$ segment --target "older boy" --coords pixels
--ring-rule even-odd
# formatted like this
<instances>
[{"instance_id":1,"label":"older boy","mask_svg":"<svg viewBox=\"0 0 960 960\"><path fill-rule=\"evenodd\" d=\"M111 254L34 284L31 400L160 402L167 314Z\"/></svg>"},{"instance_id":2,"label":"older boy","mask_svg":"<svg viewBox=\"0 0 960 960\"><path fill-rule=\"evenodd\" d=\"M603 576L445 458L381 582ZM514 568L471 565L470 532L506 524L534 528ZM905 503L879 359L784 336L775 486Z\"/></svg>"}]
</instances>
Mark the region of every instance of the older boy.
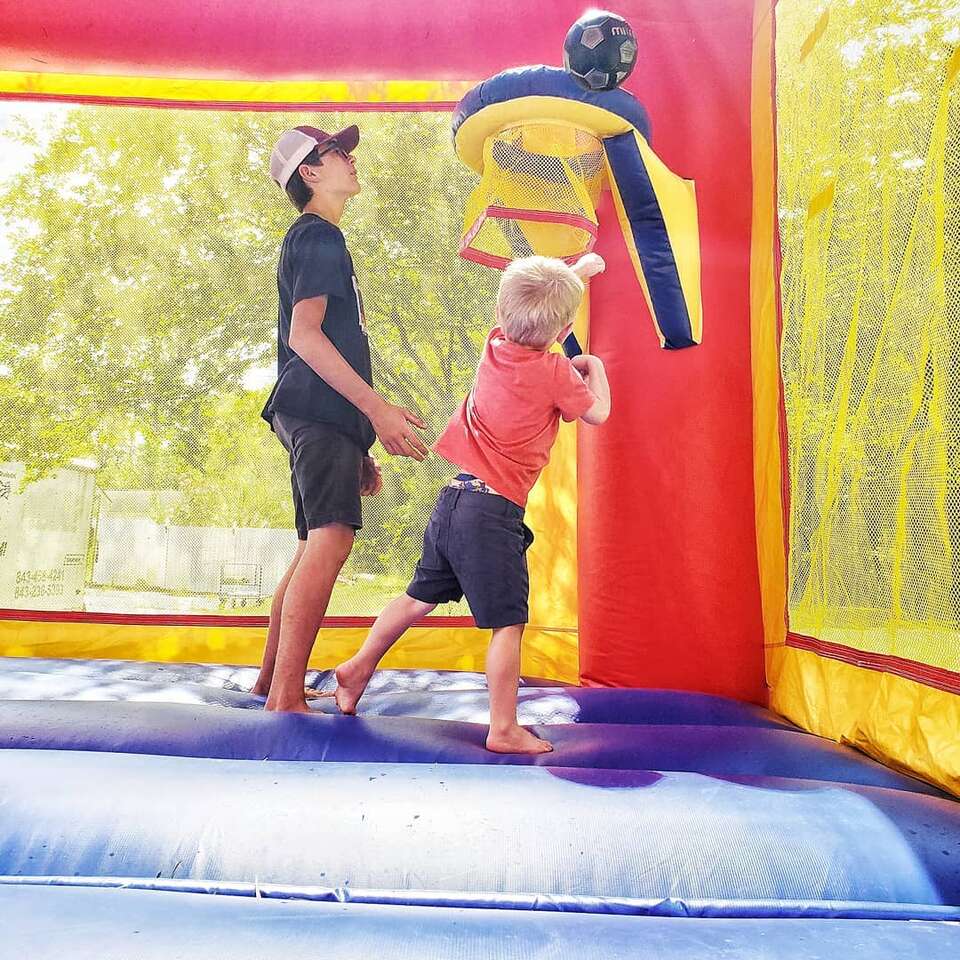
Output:
<instances>
[{"instance_id":1,"label":"older boy","mask_svg":"<svg viewBox=\"0 0 960 960\"><path fill-rule=\"evenodd\" d=\"M534 754L551 751L551 745L517 724L516 708L521 638L528 616L529 583L525 554L534 537L523 521L526 498L547 461L558 431L560 418L601 425L610 413L610 395L603 364L597 357L585 355L571 360L549 349L568 335L584 289L583 279L603 270L603 259L591 253L570 268L561 260L534 256L513 262L504 272L498 293L497 324L489 334L471 391L435 445L435 451L463 471L442 490L424 536L423 553L406 593L392 601L377 619L359 653L336 668L338 706L343 713L352 714L382 656L413 622L431 612L437 604L466 598L478 627L493 629L487 659L490 723L485 746L494 752Z\"/></svg>"},{"instance_id":2,"label":"older boy","mask_svg":"<svg viewBox=\"0 0 960 960\"><path fill-rule=\"evenodd\" d=\"M356 531L361 525L361 496L377 494L382 483L378 466L368 452L376 436L390 454L423 459L428 452L414 429L425 426L417 414L389 403L374 390L364 314L351 258L339 225L347 202L361 191L353 153L360 139L356 125L332 134L303 125L282 134L271 155L270 175L301 214L288 230L282 245L278 270L278 379L262 413L289 454L298 543L293 559L275 591L260 674L252 692L266 697L267 711L307 712L303 675L337 577L352 548Z\"/></svg>"}]
</instances>

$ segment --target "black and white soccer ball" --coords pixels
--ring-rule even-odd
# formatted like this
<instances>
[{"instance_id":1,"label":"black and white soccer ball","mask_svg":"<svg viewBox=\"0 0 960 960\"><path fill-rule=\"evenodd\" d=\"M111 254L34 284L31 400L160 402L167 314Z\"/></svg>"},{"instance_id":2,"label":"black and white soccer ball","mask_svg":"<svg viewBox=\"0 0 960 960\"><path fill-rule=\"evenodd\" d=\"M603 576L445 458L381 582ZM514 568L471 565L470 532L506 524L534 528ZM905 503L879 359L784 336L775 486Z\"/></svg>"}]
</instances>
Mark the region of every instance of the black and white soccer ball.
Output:
<instances>
[{"instance_id":1,"label":"black and white soccer ball","mask_svg":"<svg viewBox=\"0 0 960 960\"><path fill-rule=\"evenodd\" d=\"M638 46L633 29L622 17L607 11L590 10L578 19L571 27L564 42L564 67L584 88L594 91L612 90L617 87L630 75L636 63Z\"/></svg>"}]
</instances>

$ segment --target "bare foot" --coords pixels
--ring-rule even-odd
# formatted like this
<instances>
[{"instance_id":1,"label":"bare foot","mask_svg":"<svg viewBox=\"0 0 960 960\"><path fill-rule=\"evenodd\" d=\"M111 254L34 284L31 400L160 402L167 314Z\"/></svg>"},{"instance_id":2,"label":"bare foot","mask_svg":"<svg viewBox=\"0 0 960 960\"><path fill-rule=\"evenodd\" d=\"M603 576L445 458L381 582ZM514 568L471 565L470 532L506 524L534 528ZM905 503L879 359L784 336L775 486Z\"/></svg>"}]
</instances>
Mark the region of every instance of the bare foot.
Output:
<instances>
[{"instance_id":1,"label":"bare foot","mask_svg":"<svg viewBox=\"0 0 960 960\"><path fill-rule=\"evenodd\" d=\"M258 680L249 691L251 695L264 697L268 696L270 684L269 683L265 683L258 679Z\"/></svg>"},{"instance_id":2,"label":"bare foot","mask_svg":"<svg viewBox=\"0 0 960 960\"><path fill-rule=\"evenodd\" d=\"M320 690L310 687L304 687L304 696L306 700L313 700L317 699L330 698L334 696L334 692Z\"/></svg>"},{"instance_id":3,"label":"bare foot","mask_svg":"<svg viewBox=\"0 0 960 960\"><path fill-rule=\"evenodd\" d=\"M364 692L372 674L367 668L351 659L336 667L335 672L337 687L334 694L338 708L344 715L355 715L357 704Z\"/></svg>"},{"instance_id":4,"label":"bare foot","mask_svg":"<svg viewBox=\"0 0 960 960\"><path fill-rule=\"evenodd\" d=\"M518 724L502 732L495 733L491 730L488 734L486 741L486 748L492 752L514 754L538 754L552 752L553 748L549 742L538 737Z\"/></svg>"},{"instance_id":5,"label":"bare foot","mask_svg":"<svg viewBox=\"0 0 960 960\"><path fill-rule=\"evenodd\" d=\"M283 699L279 697L269 697L265 705L264 710L271 712L312 713L305 700L302 696L299 700L295 697L288 699Z\"/></svg>"}]
</instances>

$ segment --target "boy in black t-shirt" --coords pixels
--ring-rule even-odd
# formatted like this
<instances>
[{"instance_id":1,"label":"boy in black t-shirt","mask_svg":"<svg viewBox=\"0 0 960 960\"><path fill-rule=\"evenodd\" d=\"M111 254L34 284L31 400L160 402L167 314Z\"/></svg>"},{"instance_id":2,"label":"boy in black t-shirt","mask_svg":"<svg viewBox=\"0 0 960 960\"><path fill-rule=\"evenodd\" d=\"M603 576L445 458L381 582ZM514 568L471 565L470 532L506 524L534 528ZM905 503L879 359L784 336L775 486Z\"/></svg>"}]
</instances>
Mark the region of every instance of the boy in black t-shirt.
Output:
<instances>
[{"instance_id":1,"label":"boy in black t-shirt","mask_svg":"<svg viewBox=\"0 0 960 960\"><path fill-rule=\"evenodd\" d=\"M297 553L275 591L261 673L252 692L266 697L267 710L305 712L304 680L308 659L337 577L353 546L355 531L361 527L360 495L376 495L382 486L379 468L368 452L377 436L388 453L422 460L428 452L414 428L426 426L415 413L385 401L372 387L371 364L362 300L345 240L338 226L347 200L360 191L352 153L360 138L356 125L332 135L305 125L282 134L271 155L270 174L301 213L283 239L278 268L278 377L262 414L289 453L298 543Z\"/></svg>"}]
</instances>

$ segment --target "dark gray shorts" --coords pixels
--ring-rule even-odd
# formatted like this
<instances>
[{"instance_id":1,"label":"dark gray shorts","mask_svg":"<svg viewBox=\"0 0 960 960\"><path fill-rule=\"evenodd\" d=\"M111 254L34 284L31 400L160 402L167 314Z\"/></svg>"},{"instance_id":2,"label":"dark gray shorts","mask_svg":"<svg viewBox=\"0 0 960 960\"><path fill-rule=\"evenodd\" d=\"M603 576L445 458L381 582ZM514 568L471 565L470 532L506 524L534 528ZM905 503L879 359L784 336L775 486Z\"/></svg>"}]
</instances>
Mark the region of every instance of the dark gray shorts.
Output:
<instances>
[{"instance_id":1,"label":"dark gray shorts","mask_svg":"<svg viewBox=\"0 0 960 960\"><path fill-rule=\"evenodd\" d=\"M526 552L535 537L523 521L524 509L498 495L445 487L441 492L424 535L423 553L407 591L409 596L430 604L456 601L465 595L477 626L487 630L527 622L529 586Z\"/></svg>"},{"instance_id":2,"label":"dark gray shorts","mask_svg":"<svg viewBox=\"0 0 960 960\"><path fill-rule=\"evenodd\" d=\"M291 482L295 513L295 522L299 540L306 540L309 530L335 523L340 523L358 529L362 526L362 517L360 487L363 452L357 444L328 424L301 419L285 413L274 413L273 429L290 456Z\"/></svg>"}]
</instances>

